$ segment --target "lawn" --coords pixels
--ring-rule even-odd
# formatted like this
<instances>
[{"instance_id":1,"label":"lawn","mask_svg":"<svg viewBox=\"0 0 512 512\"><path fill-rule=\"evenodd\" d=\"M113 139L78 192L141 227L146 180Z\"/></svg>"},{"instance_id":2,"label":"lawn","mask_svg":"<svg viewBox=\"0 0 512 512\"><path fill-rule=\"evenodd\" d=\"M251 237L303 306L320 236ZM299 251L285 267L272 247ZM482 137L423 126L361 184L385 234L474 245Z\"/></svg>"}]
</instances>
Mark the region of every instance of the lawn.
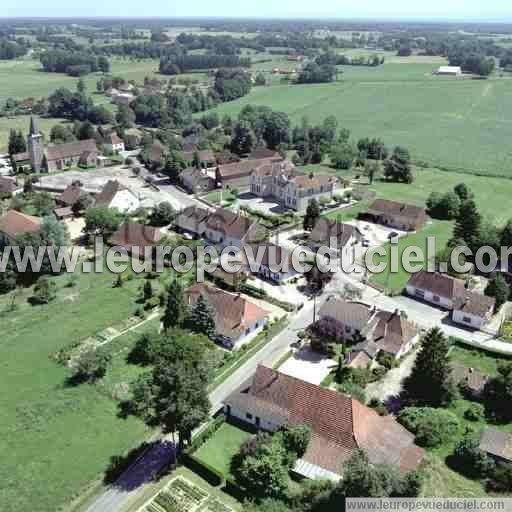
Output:
<instances>
[{"instance_id":1,"label":"lawn","mask_svg":"<svg viewBox=\"0 0 512 512\"><path fill-rule=\"evenodd\" d=\"M341 81L331 84L307 85L273 85L269 87L255 87L245 98L216 107L219 113L237 114L243 106L248 104L265 105L287 112L296 124L306 115L312 122L320 122L329 115L335 115L341 125L351 130L355 138L380 136L390 145L400 144L410 148L414 159L452 170L509 176L512 159L507 142L512 137L512 125L509 121L512 113L512 84L509 80L497 78L486 80L459 80L448 77L433 76L432 71L439 63L414 61L410 63L388 62L376 68L344 66Z\"/></svg>"},{"instance_id":2,"label":"lawn","mask_svg":"<svg viewBox=\"0 0 512 512\"><path fill-rule=\"evenodd\" d=\"M114 324L122 322L134 312L139 280L128 281L123 288L112 288L113 277L107 273L99 274L80 274L76 286L68 287L69 275L63 275L55 279L59 287L57 299L46 306L30 306L26 301L32 292L26 288L17 298L18 310L6 313L6 308L12 299L10 295L0 297L2 322L0 387L5 390L0 401L0 451L2 455L0 501L4 512L26 509L34 512L56 510L70 499L107 467L110 457L118 455L139 444L147 432L146 426L134 418L122 419L117 416L117 403L111 399L110 389L116 390L116 383L127 381L134 377L137 369L124 368L124 354L126 349L118 339L115 343L113 374L106 379L107 387L85 384L73 387L65 383L70 370L56 364L49 355L74 341L88 337Z\"/></svg>"},{"instance_id":3,"label":"lawn","mask_svg":"<svg viewBox=\"0 0 512 512\"><path fill-rule=\"evenodd\" d=\"M495 354L491 355L485 351L471 348L456 343L451 349L450 354L451 359L469 368L473 368L484 374L491 376L496 376L498 364L501 362L507 362L511 359L506 357L501 357Z\"/></svg>"},{"instance_id":4,"label":"lawn","mask_svg":"<svg viewBox=\"0 0 512 512\"><path fill-rule=\"evenodd\" d=\"M249 432L229 423L224 423L214 435L206 442L199 449L194 455L222 473L226 477L230 477L230 466L232 457L237 453L242 443L253 435Z\"/></svg>"},{"instance_id":5,"label":"lawn","mask_svg":"<svg viewBox=\"0 0 512 512\"><path fill-rule=\"evenodd\" d=\"M327 218L333 220L338 220L344 222L357 218L360 213L364 211L368 208L368 202L362 201L352 206L337 209L330 212L324 215Z\"/></svg>"},{"instance_id":6,"label":"lawn","mask_svg":"<svg viewBox=\"0 0 512 512\"><path fill-rule=\"evenodd\" d=\"M435 250L432 255L433 256L446 245L447 241L451 238L453 228L451 222L445 221L434 221L419 232L401 238L398 243L398 253L400 258L397 272L392 272L390 263L391 257L390 244L385 244L386 255L382 257L375 256L374 261L377 265L384 260L387 264L384 272L378 274L374 274L370 277L372 282L382 287L389 292L398 293L403 289L410 277L410 273L406 272L401 263L401 259L404 251L407 247L417 247L421 248L425 259L423 265L427 263L427 257L430 256L427 252L427 238L432 236L435 240Z\"/></svg>"}]
</instances>

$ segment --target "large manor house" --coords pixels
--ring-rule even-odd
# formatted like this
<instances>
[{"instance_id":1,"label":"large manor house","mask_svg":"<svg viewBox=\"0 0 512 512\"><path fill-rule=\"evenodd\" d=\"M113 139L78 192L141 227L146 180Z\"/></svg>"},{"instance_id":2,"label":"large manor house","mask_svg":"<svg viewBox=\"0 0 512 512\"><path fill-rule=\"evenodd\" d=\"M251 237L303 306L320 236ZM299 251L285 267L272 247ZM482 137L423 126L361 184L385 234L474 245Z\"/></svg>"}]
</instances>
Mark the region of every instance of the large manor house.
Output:
<instances>
[{"instance_id":1,"label":"large manor house","mask_svg":"<svg viewBox=\"0 0 512 512\"><path fill-rule=\"evenodd\" d=\"M86 167L97 165L98 151L95 140L91 139L74 142L55 145L44 147L43 140L43 136L39 129L36 117L31 117L29 133L27 137L27 152L15 154L12 157L14 163L18 169L26 168L30 169L34 172L49 172L62 170L79 165Z\"/></svg>"}]
</instances>

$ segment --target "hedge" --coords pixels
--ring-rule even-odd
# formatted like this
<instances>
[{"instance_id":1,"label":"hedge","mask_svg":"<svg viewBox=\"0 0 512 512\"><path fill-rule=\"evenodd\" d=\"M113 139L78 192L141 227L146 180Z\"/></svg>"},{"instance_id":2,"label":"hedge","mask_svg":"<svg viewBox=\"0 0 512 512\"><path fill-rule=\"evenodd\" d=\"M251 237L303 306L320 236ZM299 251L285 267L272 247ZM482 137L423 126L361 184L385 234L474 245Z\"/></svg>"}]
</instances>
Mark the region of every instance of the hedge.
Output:
<instances>
[{"instance_id":1,"label":"hedge","mask_svg":"<svg viewBox=\"0 0 512 512\"><path fill-rule=\"evenodd\" d=\"M225 416L221 413L218 417L213 420L203 431L193 438L192 442L186 450L187 454L192 454L196 451L208 440L213 436L226 420Z\"/></svg>"},{"instance_id":2,"label":"hedge","mask_svg":"<svg viewBox=\"0 0 512 512\"><path fill-rule=\"evenodd\" d=\"M223 474L208 464L191 454L184 452L181 456L182 461L184 465L197 474L201 477L211 485L216 487L222 484L224 480Z\"/></svg>"},{"instance_id":3,"label":"hedge","mask_svg":"<svg viewBox=\"0 0 512 512\"><path fill-rule=\"evenodd\" d=\"M228 494L234 498L239 501L244 501L247 497L247 492L242 489L234 480L227 478L225 484L222 491Z\"/></svg>"}]
</instances>

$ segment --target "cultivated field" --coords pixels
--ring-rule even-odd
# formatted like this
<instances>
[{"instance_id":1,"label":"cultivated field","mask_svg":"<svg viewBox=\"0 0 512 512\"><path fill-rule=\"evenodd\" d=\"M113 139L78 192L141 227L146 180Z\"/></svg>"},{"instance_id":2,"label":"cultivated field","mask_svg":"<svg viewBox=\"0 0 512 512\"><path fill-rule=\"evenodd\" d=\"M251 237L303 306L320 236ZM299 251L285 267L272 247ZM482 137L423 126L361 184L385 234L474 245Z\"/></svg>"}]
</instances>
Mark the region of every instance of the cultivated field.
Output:
<instances>
[{"instance_id":1,"label":"cultivated field","mask_svg":"<svg viewBox=\"0 0 512 512\"><path fill-rule=\"evenodd\" d=\"M265 105L287 112L296 124L306 115L312 122L319 122L329 115L335 115L341 125L350 129L354 137L381 136L389 145L399 144L409 147L415 160L428 162L434 166L489 175L511 176L512 156L508 143L512 136L512 81L506 78L494 78L487 80L458 79L433 76L432 72L440 63L439 58L418 62L416 57L411 64L397 58L377 68L344 66L341 81L331 84L307 85L276 85L254 88L248 96L216 108L221 113L237 114L242 107L248 104ZM272 67L274 62L261 64L262 69Z\"/></svg>"}]
</instances>

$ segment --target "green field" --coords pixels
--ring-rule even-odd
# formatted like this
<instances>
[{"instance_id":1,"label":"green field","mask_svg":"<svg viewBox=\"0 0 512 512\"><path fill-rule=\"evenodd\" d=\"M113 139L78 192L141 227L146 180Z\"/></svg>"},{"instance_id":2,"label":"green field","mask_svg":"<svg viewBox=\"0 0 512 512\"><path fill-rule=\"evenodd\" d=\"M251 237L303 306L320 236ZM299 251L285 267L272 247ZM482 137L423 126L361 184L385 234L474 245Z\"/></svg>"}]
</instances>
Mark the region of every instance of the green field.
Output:
<instances>
[{"instance_id":1,"label":"green field","mask_svg":"<svg viewBox=\"0 0 512 512\"><path fill-rule=\"evenodd\" d=\"M232 457L237 453L242 443L252 436L249 432L228 423L224 423L219 429L195 454L199 458L222 473L224 476L229 477L230 473L230 466Z\"/></svg>"},{"instance_id":2,"label":"green field","mask_svg":"<svg viewBox=\"0 0 512 512\"><path fill-rule=\"evenodd\" d=\"M135 338L131 335L123 339L129 344L124 346L121 337L113 342L114 360L112 370L103 383L95 385L84 384L73 387L65 383L70 371L50 359L50 353L122 321L133 314L136 306L134 302L140 282L136 280L130 281L122 288L112 288L113 277L107 273L99 274L80 274L76 286L67 288L68 274L56 278L59 288L57 299L48 306L30 306L26 301L31 292L25 288L17 299L18 309L7 313L6 308L12 299L11 294L0 298L2 333L0 348L2 367L0 374L0 387L5 391L0 400L0 454L2 452L0 501L4 512L24 510L39 512L54 510L69 500L105 470L111 457L139 444L147 432L146 426L134 418L122 419L118 416L117 402L111 398L119 389L119 384L131 381L139 369L126 367L124 355Z\"/></svg>"},{"instance_id":3,"label":"green field","mask_svg":"<svg viewBox=\"0 0 512 512\"><path fill-rule=\"evenodd\" d=\"M431 166L491 175L511 176L512 156L508 142L512 136L512 82L506 79L494 78L487 80L465 80L433 76L431 71L439 65L438 61L419 62L413 58L412 63L390 62L376 68L345 66L341 81L333 84L305 85L275 85L268 87L255 87L247 97L217 107L218 113L236 115L246 104L265 105L288 113L296 124L306 115L312 122L319 122L329 115L335 115L341 125L350 129L355 138L380 136L390 145L399 144L409 147L415 160L428 162Z\"/></svg>"}]
</instances>

